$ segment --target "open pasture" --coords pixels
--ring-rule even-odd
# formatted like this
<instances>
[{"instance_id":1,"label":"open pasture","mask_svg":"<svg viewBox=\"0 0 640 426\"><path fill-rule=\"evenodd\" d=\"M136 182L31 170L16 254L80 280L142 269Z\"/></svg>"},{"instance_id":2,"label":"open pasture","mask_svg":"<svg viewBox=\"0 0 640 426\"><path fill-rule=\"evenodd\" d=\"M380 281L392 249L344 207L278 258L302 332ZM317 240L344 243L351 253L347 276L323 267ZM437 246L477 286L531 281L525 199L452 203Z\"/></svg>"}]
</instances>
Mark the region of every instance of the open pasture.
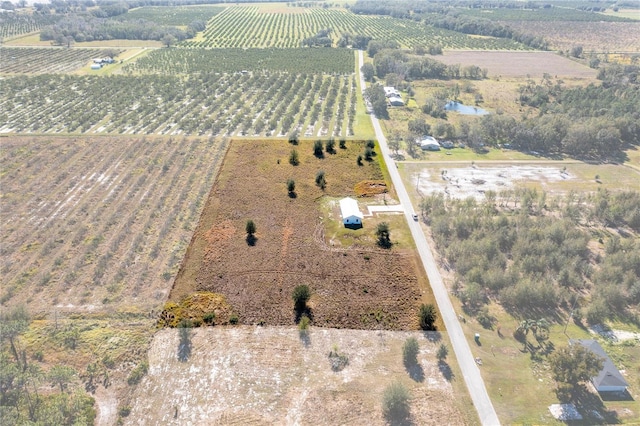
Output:
<instances>
[{"instance_id":1,"label":"open pasture","mask_svg":"<svg viewBox=\"0 0 640 426\"><path fill-rule=\"evenodd\" d=\"M412 248L393 247L385 250L363 237L374 234L375 222L382 219L366 218L362 229L352 231L357 241L351 246L334 245L325 236L325 214L321 208L325 197L338 198L355 195L355 185L362 180L379 180L384 177L376 159L356 166L356 157L364 152L364 141L347 141L345 149L336 148L336 152L317 159L313 154L312 140L305 140L295 147L284 141L264 140L234 141L231 146L217 180L211 192L196 232L170 295L170 300L176 302L195 291L206 291L223 294L243 324L293 325L296 318L291 295L296 285L307 284L313 292L309 303L313 324L325 327L405 330L418 328L418 308L421 303L433 303L430 287ZM252 219L257 228L253 245L246 239L245 222ZM318 188L314 182L318 170L324 170L327 184L325 191ZM299 165L293 167L288 160L292 148L299 153ZM289 178L295 180L295 196L288 195L286 183ZM401 223L390 231L392 242L399 228L407 225Z\"/></svg>"},{"instance_id":2,"label":"open pasture","mask_svg":"<svg viewBox=\"0 0 640 426\"><path fill-rule=\"evenodd\" d=\"M447 51L437 59L447 65L459 64L463 66L475 65L488 70L490 77L530 77L536 79L542 78L544 73L561 78L572 78L595 79L597 71L567 58L551 52L508 52L486 51Z\"/></svg>"},{"instance_id":3,"label":"open pasture","mask_svg":"<svg viewBox=\"0 0 640 426\"><path fill-rule=\"evenodd\" d=\"M62 74L72 72L86 65L94 58L101 58L106 56L105 51L98 49L78 49L56 48L0 48L0 74Z\"/></svg>"},{"instance_id":4,"label":"open pasture","mask_svg":"<svg viewBox=\"0 0 640 426\"><path fill-rule=\"evenodd\" d=\"M187 26L194 21L206 21L222 11L222 7L204 5L200 6L184 6L162 7L141 7L130 10L125 14L118 17L125 20L130 20L143 19L155 22L162 25L175 26Z\"/></svg>"},{"instance_id":5,"label":"open pasture","mask_svg":"<svg viewBox=\"0 0 640 426\"><path fill-rule=\"evenodd\" d=\"M171 282L183 257L208 192L224 156L227 144L225 140L212 139L108 137L78 138L52 137L3 137L0 153L1 176L0 243L2 250L2 281L1 301L4 306L24 303L32 314L56 310L76 312L109 312L123 309L144 312L160 307L166 299Z\"/></svg>"},{"instance_id":6,"label":"open pasture","mask_svg":"<svg viewBox=\"0 0 640 426\"><path fill-rule=\"evenodd\" d=\"M552 49L566 51L577 45L582 46L585 52L612 53L617 52L640 53L640 22L557 22L535 21L516 21L505 23L519 32L541 37L549 42Z\"/></svg>"},{"instance_id":7,"label":"open pasture","mask_svg":"<svg viewBox=\"0 0 640 426\"><path fill-rule=\"evenodd\" d=\"M150 75L146 76L55 76L53 75L0 79L0 133L74 133L105 134L109 133L195 135L285 135L297 128L302 136L352 136L357 97L356 80L354 75L290 74L278 73L241 73L229 74L207 73L187 77Z\"/></svg>"},{"instance_id":8,"label":"open pasture","mask_svg":"<svg viewBox=\"0 0 640 426\"><path fill-rule=\"evenodd\" d=\"M274 47L283 48L300 47L303 40L316 34L322 29L331 28L330 36L335 43L345 33L366 35L378 39L390 39L396 41L407 49L419 44L426 45L437 43L446 48L529 50L524 45L507 39L487 38L475 38L461 33L429 27L417 22L382 16L374 16L356 15L344 9L309 8L303 13L263 13L260 6L231 6L209 20L205 31L193 40L184 41L181 45L191 47L235 47L239 48L260 47ZM299 12L300 8L293 7L289 9Z\"/></svg>"},{"instance_id":9,"label":"open pasture","mask_svg":"<svg viewBox=\"0 0 640 426\"><path fill-rule=\"evenodd\" d=\"M498 21L504 21L508 22L519 21L554 22L621 22L628 21L629 19L619 16L575 9L568 5L564 7L558 7L531 9L501 8L488 9L472 8L457 8L456 11L461 14Z\"/></svg>"},{"instance_id":10,"label":"open pasture","mask_svg":"<svg viewBox=\"0 0 640 426\"><path fill-rule=\"evenodd\" d=\"M355 65L355 56L353 51L349 49L319 48L315 49L305 48L284 49L268 48L261 49L255 48L247 49L229 48L227 49L158 49L128 65L124 67L124 73L139 74L155 73L168 75L217 72L226 73L233 73L245 71L279 71L295 73L306 73L349 74L353 73Z\"/></svg>"}]
</instances>

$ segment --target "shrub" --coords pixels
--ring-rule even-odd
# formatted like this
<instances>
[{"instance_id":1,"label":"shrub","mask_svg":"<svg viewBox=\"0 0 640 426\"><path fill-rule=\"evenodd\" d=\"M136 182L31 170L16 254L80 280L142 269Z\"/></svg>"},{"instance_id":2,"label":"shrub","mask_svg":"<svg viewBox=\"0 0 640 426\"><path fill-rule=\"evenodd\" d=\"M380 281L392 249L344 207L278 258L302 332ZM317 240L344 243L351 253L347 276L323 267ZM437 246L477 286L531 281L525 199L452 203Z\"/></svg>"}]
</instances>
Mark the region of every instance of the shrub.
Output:
<instances>
[{"instance_id":1,"label":"shrub","mask_svg":"<svg viewBox=\"0 0 640 426\"><path fill-rule=\"evenodd\" d=\"M436 330L435 323L437 316L436 307L432 304L422 304L420 307L419 318L420 316L420 325L421 329L434 331Z\"/></svg>"},{"instance_id":2,"label":"shrub","mask_svg":"<svg viewBox=\"0 0 640 426\"><path fill-rule=\"evenodd\" d=\"M127 379L127 383L130 385L134 385L139 383L148 371L148 362L144 361L134 368L131 372Z\"/></svg>"},{"instance_id":3,"label":"shrub","mask_svg":"<svg viewBox=\"0 0 640 426\"><path fill-rule=\"evenodd\" d=\"M326 143L325 148L326 152L331 154L335 153L335 142L333 138L330 138Z\"/></svg>"},{"instance_id":4,"label":"shrub","mask_svg":"<svg viewBox=\"0 0 640 426\"><path fill-rule=\"evenodd\" d=\"M403 423L408 419L410 414L409 409L409 393L405 386L398 382L396 382L385 388L383 395L383 414L385 418L388 421L393 424Z\"/></svg>"},{"instance_id":5,"label":"shrub","mask_svg":"<svg viewBox=\"0 0 640 426\"><path fill-rule=\"evenodd\" d=\"M289 163L295 166L297 166L299 163L299 157L297 151L298 150L293 149L292 150L289 157Z\"/></svg>"},{"instance_id":6,"label":"shrub","mask_svg":"<svg viewBox=\"0 0 640 426\"><path fill-rule=\"evenodd\" d=\"M300 312L306 309L306 304L309 299L311 295L310 288L306 285L299 285L294 288L292 295L292 298L294 302L294 306L296 310Z\"/></svg>"},{"instance_id":7,"label":"shrub","mask_svg":"<svg viewBox=\"0 0 640 426\"><path fill-rule=\"evenodd\" d=\"M253 220L247 220L245 228L245 230L248 235L252 235L255 234L256 230L256 226Z\"/></svg>"},{"instance_id":8,"label":"shrub","mask_svg":"<svg viewBox=\"0 0 640 426\"><path fill-rule=\"evenodd\" d=\"M325 172L321 170L317 172L315 180L316 185L323 190L327 187L326 186Z\"/></svg>"},{"instance_id":9,"label":"shrub","mask_svg":"<svg viewBox=\"0 0 640 426\"><path fill-rule=\"evenodd\" d=\"M214 325L215 318L216 318L215 312L207 312L203 317L204 324L205 323L209 325Z\"/></svg>"},{"instance_id":10,"label":"shrub","mask_svg":"<svg viewBox=\"0 0 640 426\"><path fill-rule=\"evenodd\" d=\"M232 314L229 320L230 324L235 325L239 323L239 318L236 314Z\"/></svg>"},{"instance_id":11,"label":"shrub","mask_svg":"<svg viewBox=\"0 0 640 426\"><path fill-rule=\"evenodd\" d=\"M376 234L378 238L378 242L377 242L380 247L386 248L390 248L392 244L390 238L390 233L388 224L385 222L383 222L377 225Z\"/></svg>"},{"instance_id":12,"label":"shrub","mask_svg":"<svg viewBox=\"0 0 640 426\"><path fill-rule=\"evenodd\" d=\"M313 147L314 155L318 158L323 158L323 145L321 140L316 140Z\"/></svg>"},{"instance_id":13,"label":"shrub","mask_svg":"<svg viewBox=\"0 0 640 426\"><path fill-rule=\"evenodd\" d=\"M339 353L337 345L334 345L333 349L330 351L328 356L330 361L332 370L337 372L342 370L349 364L349 359L347 355Z\"/></svg>"},{"instance_id":14,"label":"shrub","mask_svg":"<svg viewBox=\"0 0 640 426\"><path fill-rule=\"evenodd\" d=\"M308 316L303 314L298 325L299 330L302 331L307 331L309 327L310 323L310 320Z\"/></svg>"},{"instance_id":15,"label":"shrub","mask_svg":"<svg viewBox=\"0 0 640 426\"><path fill-rule=\"evenodd\" d=\"M403 361L405 366L408 367L414 366L418 364L417 356L419 352L419 344L416 338L410 336L405 342L403 346Z\"/></svg>"},{"instance_id":16,"label":"shrub","mask_svg":"<svg viewBox=\"0 0 640 426\"><path fill-rule=\"evenodd\" d=\"M346 149L346 140L342 139L340 139L339 142L339 148L342 149Z\"/></svg>"},{"instance_id":17,"label":"shrub","mask_svg":"<svg viewBox=\"0 0 640 426\"><path fill-rule=\"evenodd\" d=\"M439 346L439 347L437 351L436 356L439 361L444 361L448 355L449 351L447 346L443 343Z\"/></svg>"},{"instance_id":18,"label":"shrub","mask_svg":"<svg viewBox=\"0 0 640 426\"><path fill-rule=\"evenodd\" d=\"M364 156L365 160L368 161L372 161L374 153L373 149L367 146L365 149Z\"/></svg>"},{"instance_id":19,"label":"shrub","mask_svg":"<svg viewBox=\"0 0 640 426\"><path fill-rule=\"evenodd\" d=\"M124 406L120 408L119 413L121 417L126 417L130 414L131 410L131 407L127 406Z\"/></svg>"},{"instance_id":20,"label":"shrub","mask_svg":"<svg viewBox=\"0 0 640 426\"><path fill-rule=\"evenodd\" d=\"M372 140L368 140L366 143L366 147L369 148L374 149L375 147L375 142Z\"/></svg>"}]
</instances>

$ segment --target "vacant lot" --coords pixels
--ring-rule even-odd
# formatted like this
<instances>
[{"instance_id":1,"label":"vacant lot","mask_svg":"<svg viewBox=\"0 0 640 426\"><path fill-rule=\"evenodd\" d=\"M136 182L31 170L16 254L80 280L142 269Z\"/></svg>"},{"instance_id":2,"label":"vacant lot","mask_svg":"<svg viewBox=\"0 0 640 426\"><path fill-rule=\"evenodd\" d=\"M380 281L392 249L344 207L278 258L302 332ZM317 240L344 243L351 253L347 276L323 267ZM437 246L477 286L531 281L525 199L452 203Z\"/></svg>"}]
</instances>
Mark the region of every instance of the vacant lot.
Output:
<instances>
[{"instance_id":1,"label":"vacant lot","mask_svg":"<svg viewBox=\"0 0 640 426\"><path fill-rule=\"evenodd\" d=\"M201 220L170 297L174 301L198 289L224 294L244 324L266 323L272 325L293 324L295 316L291 296L293 288L300 284L308 284L313 293L310 303L314 324L339 328L392 329L414 329L418 328L417 313L419 305L431 300L427 278L417 265L414 250L397 248L383 249L370 242L335 249L325 241L321 202L326 197L355 196L355 184L366 179L381 179L383 175L376 160L356 166L356 157L364 151L364 142L348 141L345 149L336 148L336 154L327 154L321 159L314 157L311 140L294 147L285 142L265 141L234 142L226 158L224 166L206 204ZM245 224L248 219L255 221L257 241L253 247L246 242ZM315 185L314 180L319 169L325 171L327 185L324 191ZM299 152L300 164L294 167L287 161L293 147ZM287 195L286 181L291 178L296 182L296 197ZM372 224L365 218L364 229L351 231L357 236L372 230Z\"/></svg>"},{"instance_id":2,"label":"vacant lot","mask_svg":"<svg viewBox=\"0 0 640 426\"><path fill-rule=\"evenodd\" d=\"M488 70L490 78L498 76L503 77L530 77L536 79L541 78L544 73L561 78L581 78L594 79L597 71L555 53L547 52L510 52L488 51L446 51L443 56L436 57L436 59L447 64L460 64L464 66L475 65Z\"/></svg>"},{"instance_id":3,"label":"vacant lot","mask_svg":"<svg viewBox=\"0 0 640 426\"><path fill-rule=\"evenodd\" d=\"M577 45L583 46L585 52L640 52L640 39L637 35L640 31L640 22L574 22L523 21L519 22L507 22L509 26L518 31L535 36L541 37L550 42L551 48L566 51Z\"/></svg>"},{"instance_id":4,"label":"vacant lot","mask_svg":"<svg viewBox=\"0 0 640 426\"><path fill-rule=\"evenodd\" d=\"M178 330L163 330L156 335L149 352L149 373L139 386L132 404L132 411L124 424L294 425L383 424L382 407L382 394L385 387L396 381L402 382L411 392L410 406L413 424L420 425L457 425L478 423L476 418L469 416L470 401L465 396L464 385L455 367L452 378L447 366L440 368L434 355L440 343L436 334L426 337L420 332L361 331L312 328L306 340L300 339L298 331L291 327L238 327L234 328L204 328L193 330L190 340L191 355L181 363L177 356L180 340ZM410 378L402 364L402 345L409 336L417 337L420 345L419 362L415 381ZM348 356L348 365L341 371L333 372L327 354L337 348L339 353Z\"/></svg>"},{"instance_id":5,"label":"vacant lot","mask_svg":"<svg viewBox=\"0 0 640 426\"><path fill-rule=\"evenodd\" d=\"M106 137L83 138L53 137L3 137L0 153L1 176L0 243L2 247L2 304L12 306L24 302L32 314L56 310L70 312L127 310L148 311L162 305L197 222L202 206L225 152L227 142L213 139Z\"/></svg>"}]
</instances>

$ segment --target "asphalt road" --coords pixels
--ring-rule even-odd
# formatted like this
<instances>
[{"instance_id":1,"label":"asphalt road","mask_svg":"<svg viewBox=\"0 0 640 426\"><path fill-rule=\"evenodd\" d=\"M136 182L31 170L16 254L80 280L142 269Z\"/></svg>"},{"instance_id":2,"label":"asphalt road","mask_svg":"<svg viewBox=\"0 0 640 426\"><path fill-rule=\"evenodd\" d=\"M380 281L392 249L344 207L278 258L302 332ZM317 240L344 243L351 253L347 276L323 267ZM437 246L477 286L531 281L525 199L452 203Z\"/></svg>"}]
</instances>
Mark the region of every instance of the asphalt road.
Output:
<instances>
[{"instance_id":1,"label":"asphalt road","mask_svg":"<svg viewBox=\"0 0 640 426\"><path fill-rule=\"evenodd\" d=\"M377 118L371 113L371 119L384 159L387 164L391 179L399 198L400 203L404 206L404 214L410 229L431 285L440 313L450 337L452 346L469 392L482 424L488 426L500 425L499 420L485 387L479 370L471 351L467 338L464 334L435 261L433 254L419 222L413 220L412 215L415 212L406 189L398 171L395 163L391 158L387 142ZM359 51L359 69L363 63L363 51ZM363 90L365 86L364 78L360 72L361 86Z\"/></svg>"}]
</instances>

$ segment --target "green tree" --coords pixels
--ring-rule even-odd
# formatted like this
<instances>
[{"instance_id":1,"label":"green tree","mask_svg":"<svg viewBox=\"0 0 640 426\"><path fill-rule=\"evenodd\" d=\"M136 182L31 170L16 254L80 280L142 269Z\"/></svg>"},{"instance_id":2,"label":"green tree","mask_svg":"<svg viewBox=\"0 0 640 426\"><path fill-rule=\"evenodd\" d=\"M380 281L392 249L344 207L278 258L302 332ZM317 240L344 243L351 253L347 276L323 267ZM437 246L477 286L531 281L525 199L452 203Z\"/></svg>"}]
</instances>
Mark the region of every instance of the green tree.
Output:
<instances>
[{"instance_id":1,"label":"green tree","mask_svg":"<svg viewBox=\"0 0 640 426\"><path fill-rule=\"evenodd\" d=\"M572 399L583 384L598 374L603 367L603 359L598 356L580 344L576 342L572 345L558 349L550 357L550 362L552 375L554 379L559 385L559 391L568 391L563 395L563 399Z\"/></svg>"},{"instance_id":2,"label":"green tree","mask_svg":"<svg viewBox=\"0 0 640 426\"><path fill-rule=\"evenodd\" d=\"M362 166L363 164L363 159L362 155L358 155L357 158L357 164L358 166Z\"/></svg>"},{"instance_id":3,"label":"green tree","mask_svg":"<svg viewBox=\"0 0 640 426\"><path fill-rule=\"evenodd\" d=\"M56 385L60 386L60 391L63 392L66 386L73 378L77 374L75 370L71 367L64 365L54 365L49 371L47 375L48 380L55 386Z\"/></svg>"},{"instance_id":4,"label":"green tree","mask_svg":"<svg viewBox=\"0 0 640 426\"><path fill-rule=\"evenodd\" d=\"M162 39L162 43L168 48L169 48L174 44L175 44L177 40L173 35L167 34Z\"/></svg>"},{"instance_id":5,"label":"green tree","mask_svg":"<svg viewBox=\"0 0 640 426\"><path fill-rule=\"evenodd\" d=\"M387 421L393 424L401 424L407 421L410 416L410 409L409 404L410 394L404 385L398 381L385 388L383 395L383 415Z\"/></svg>"},{"instance_id":6,"label":"green tree","mask_svg":"<svg viewBox=\"0 0 640 426\"><path fill-rule=\"evenodd\" d=\"M365 63L360 69L362 73L365 80L369 82L372 82L375 75L375 69L371 63Z\"/></svg>"},{"instance_id":7,"label":"green tree","mask_svg":"<svg viewBox=\"0 0 640 426\"><path fill-rule=\"evenodd\" d=\"M306 308L306 304L309 299L311 295L310 288L306 285L299 285L294 288L292 294L292 298L294 302L294 306L295 310L299 312L303 312Z\"/></svg>"},{"instance_id":8,"label":"green tree","mask_svg":"<svg viewBox=\"0 0 640 426\"><path fill-rule=\"evenodd\" d=\"M409 337L405 342L403 346L403 359L404 365L408 368L417 365L418 361L417 358L419 351L419 343L415 337Z\"/></svg>"},{"instance_id":9,"label":"green tree","mask_svg":"<svg viewBox=\"0 0 640 426\"><path fill-rule=\"evenodd\" d=\"M293 149L292 150L289 157L289 163L295 166L297 166L299 163L299 156L297 150Z\"/></svg>"},{"instance_id":10,"label":"green tree","mask_svg":"<svg viewBox=\"0 0 640 426\"><path fill-rule=\"evenodd\" d=\"M326 142L325 147L326 152L330 154L334 154L335 152L335 140L332 138L331 138Z\"/></svg>"},{"instance_id":11,"label":"green tree","mask_svg":"<svg viewBox=\"0 0 640 426\"><path fill-rule=\"evenodd\" d=\"M421 329L426 330L435 331L436 329L435 323L437 318L437 312L435 306L432 304L421 304L419 312L420 325Z\"/></svg>"},{"instance_id":12,"label":"green tree","mask_svg":"<svg viewBox=\"0 0 640 426\"><path fill-rule=\"evenodd\" d=\"M376 233L378 240L377 242L380 247L389 248L393 245L390 239L390 232L388 223L384 222L377 224Z\"/></svg>"},{"instance_id":13,"label":"green tree","mask_svg":"<svg viewBox=\"0 0 640 426\"><path fill-rule=\"evenodd\" d=\"M321 140L316 140L314 143L313 149L314 155L315 156L318 158L323 158L323 145Z\"/></svg>"},{"instance_id":14,"label":"green tree","mask_svg":"<svg viewBox=\"0 0 640 426\"><path fill-rule=\"evenodd\" d=\"M327 187L326 186L325 172L321 170L317 172L315 180L316 185L323 190Z\"/></svg>"},{"instance_id":15,"label":"green tree","mask_svg":"<svg viewBox=\"0 0 640 426\"><path fill-rule=\"evenodd\" d=\"M0 313L0 338L2 342L6 340L9 342L12 354L17 363L20 364L20 359L16 344L16 340L18 336L28 329L30 318L24 306L21 305L8 312L4 311Z\"/></svg>"},{"instance_id":16,"label":"green tree","mask_svg":"<svg viewBox=\"0 0 640 426\"><path fill-rule=\"evenodd\" d=\"M287 189L290 195L295 193L295 187L296 187L294 179L291 179L291 178L287 180Z\"/></svg>"},{"instance_id":17,"label":"green tree","mask_svg":"<svg viewBox=\"0 0 640 426\"><path fill-rule=\"evenodd\" d=\"M251 236L252 235L256 233L256 226L253 220L249 219L250 220L247 220L245 228L246 233Z\"/></svg>"},{"instance_id":18,"label":"green tree","mask_svg":"<svg viewBox=\"0 0 640 426\"><path fill-rule=\"evenodd\" d=\"M448 347L443 343L441 343L436 353L436 356L439 361L444 361L448 355L449 351Z\"/></svg>"}]
</instances>

